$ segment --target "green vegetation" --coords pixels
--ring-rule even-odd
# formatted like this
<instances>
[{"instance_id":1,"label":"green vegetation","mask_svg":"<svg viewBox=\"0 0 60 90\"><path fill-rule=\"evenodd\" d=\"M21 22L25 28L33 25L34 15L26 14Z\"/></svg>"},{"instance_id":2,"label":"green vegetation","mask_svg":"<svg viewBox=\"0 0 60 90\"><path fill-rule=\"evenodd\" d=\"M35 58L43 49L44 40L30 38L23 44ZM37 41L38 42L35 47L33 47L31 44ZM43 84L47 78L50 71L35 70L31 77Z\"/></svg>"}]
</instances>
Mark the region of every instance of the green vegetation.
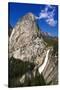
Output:
<instances>
[{"instance_id":1,"label":"green vegetation","mask_svg":"<svg viewBox=\"0 0 60 90\"><path fill-rule=\"evenodd\" d=\"M58 55L58 43L55 43L53 46L53 51L54 49L53 54L54 54Z\"/></svg>"},{"instance_id":2,"label":"green vegetation","mask_svg":"<svg viewBox=\"0 0 60 90\"><path fill-rule=\"evenodd\" d=\"M37 22L36 23L36 31L38 34L39 30L39 26Z\"/></svg>"},{"instance_id":3,"label":"green vegetation","mask_svg":"<svg viewBox=\"0 0 60 90\"><path fill-rule=\"evenodd\" d=\"M40 32L39 31L37 27L36 28L36 33Z\"/></svg>"},{"instance_id":4,"label":"green vegetation","mask_svg":"<svg viewBox=\"0 0 60 90\"><path fill-rule=\"evenodd\" d=\"M52 46L56 44L58 44L58 40L57 39L55 40L54 38L44 37L43 37L45 42L46 42L48 46Z\"/></svg>"},{"instance_id":5,"label":"green vegetation","mask_svg":"<svg viewBox=\"0 0 60 90\"><path fill-rule=\"evenodd\" d=\"M24 74L30 70L32 71L35 65L32 63L26 62L20 61L22 60L17 60L12 57L9 61L9 66L8 64L9 68L8 67L9 74L8 72L9 77L7 78L9 78L9 82L7 83L9 83L9 87L18 87L22 86L20 87L25 86L36 86L40 85L38 86L42 85L46 85L45 81L42 75L40 75L37 71L36 74L35 79L32 74L32 78L30 79L26 77L25 80L24 84L21 84L19 81L19 80L23 74Z\"/></svg>"},{"instance_id":6,"label":"green vegetation","mask_svg":"<svg viewBox=\"0 0 60 90\"><path fill-rule=\"evenodd\" d=\"M31 83L32 86L39 86L46 85L45 81L42 74L40 75L37 71L37 76L36 74L35 78L32 78Z\"/></svg>"},{"instance_id":7,"label":"green vegetation","mask_svg":"<svg viewBox=\"0 0 60 90\"><path fill-rule=\"evenodd\" d=\"M44 37L44 41L47 43L47 47L52 46L53 48L53 55L57 54L58 56L58 39L46 37Z\"/></svg>"}]
</instances>

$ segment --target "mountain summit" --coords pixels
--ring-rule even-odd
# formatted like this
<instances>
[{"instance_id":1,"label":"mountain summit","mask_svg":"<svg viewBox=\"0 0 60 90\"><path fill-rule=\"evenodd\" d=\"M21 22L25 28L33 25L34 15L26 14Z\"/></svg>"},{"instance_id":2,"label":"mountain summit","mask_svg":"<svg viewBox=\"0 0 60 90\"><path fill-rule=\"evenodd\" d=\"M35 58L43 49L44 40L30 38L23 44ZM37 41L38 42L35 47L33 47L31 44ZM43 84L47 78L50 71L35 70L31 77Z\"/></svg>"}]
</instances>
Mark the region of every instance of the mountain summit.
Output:
<instances>
[{"instance_id":1,"label":"mountain summit","mask_svg":"<svg viewBox=\"0 0 60 90\"><path fill-rule=\"evenodd\" d=\"M12 56L17 59L19 59L23 61L27 61L36 63L38 56L39 58L44 49L46 45L46 44L40 34L40 29L39 31L37 24L36 23L35 16L31 13L29 13L27 14L21 18L21 21L18 21L16 26L14 27L16 28L13 28L9 41L10 45L9 43L9 57L13 57Z\"/></svg>"},{"instance_id":2,"label":"mountain summit","mask_svg":"<svg viewBox=\"0 0 60 90\"><path fill-rule=\"evenodd\" d=\"M17 23L15 27L13 29L9 38L9 47L8 45L9 49L9 74L10 86L14 86L17 85L15 86L24 85L22 86L27 85L25 86L32 85L44 85L46 81L46 85L53 84L51 85L56 84L58 83L58 56L57 52L58 50L56 49L57 45L56 46L54 42L54 45L52 45L53 41L52 42L51 38L45 38L49 36L48 35L44 33L41 33L41 31L38 26L37 21L36 23L35 17L32 13L28 13L20 19ZM40 76L41 75L43 75L44 79ZM15 77L16 75L16 79L14 79ZM45 80L45 82L42 81ZM33 82L34 79L34 84ZM38 80L37 82L35 81ZM51 47L50 45L51 43ZM18 75L18 79L17 77ZM26 80L27 79L29 80Z\"/></svg>"}]
</instances>

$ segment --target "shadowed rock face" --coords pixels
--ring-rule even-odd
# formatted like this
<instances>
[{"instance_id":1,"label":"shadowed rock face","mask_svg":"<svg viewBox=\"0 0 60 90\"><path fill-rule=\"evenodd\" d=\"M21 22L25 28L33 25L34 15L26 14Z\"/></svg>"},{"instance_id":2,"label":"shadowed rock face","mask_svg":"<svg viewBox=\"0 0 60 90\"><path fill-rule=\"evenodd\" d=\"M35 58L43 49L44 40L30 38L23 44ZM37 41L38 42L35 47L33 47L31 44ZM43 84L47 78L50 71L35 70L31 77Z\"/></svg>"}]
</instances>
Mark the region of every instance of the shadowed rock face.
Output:
<instances>
[{"instance_id":1,"label":"shadowed rock face","mask_svg":"<svg viewBox=\"0 0 60 90\"><path fill-rule=\"evenodd\" d=\"M8 27L8 36L10 37L13 27L9 24Z\"/></svg>"},{"instance_id":2,"label":"shadowed rock face","mask_svg":"<svg viewBox=\"0 0 60 90\"><path fill-rule=\"evenodd\" d=\"M39 32L38 28L36 24L36 21L34 15L32 13L28 13L28 14L22 17L21 21L19 21L13 30L10 37L9 42L10 43L9 46L9 56L11 57L12 56L17 59L19 59L25 61L36 62L36 59L39 55L40 57L40 55L44 49L46 45L45 44L44 40L43 40L41 36L41 39L38 35L38 32L40 35L40 30Z\"/></svg>"}]
</instances>

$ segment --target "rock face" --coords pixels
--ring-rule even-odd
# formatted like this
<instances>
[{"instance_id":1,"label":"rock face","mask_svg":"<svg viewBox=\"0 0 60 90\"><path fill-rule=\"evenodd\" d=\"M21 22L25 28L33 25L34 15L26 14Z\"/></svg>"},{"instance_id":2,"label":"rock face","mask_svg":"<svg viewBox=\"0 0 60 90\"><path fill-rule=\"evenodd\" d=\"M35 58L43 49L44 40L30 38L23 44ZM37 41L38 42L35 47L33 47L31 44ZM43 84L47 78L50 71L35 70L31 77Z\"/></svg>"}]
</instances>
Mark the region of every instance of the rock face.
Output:
<instances>
[{"instance_id":1,"label":"rock face","mask_svg":"<svg viewBox=\"0 0 60 90\"><path fill-rule=\"evenodd\" d=\"M48 60L46 65L42 73L46 82L46 84L52 84L50 85L58 84L58 57L54 55L52 55L53 49L54 48L50 48L50 50Z\"/></svg>"},{"instance_id":2,"label":"rock face","mask_svg":"<svg viewBox=\"0 0 60 90\"><path fill-rule=\"evenodd\" d=\"M23 74L22 77L19 77L19 81L20 83L24 83L25 79L25 77L29 78L31 80L32 75L35 79L35 77L37 74L39 66L41 66L44 62L46 55L47 50L50 48L49 54L48 57L48 61L42 73L43 76L45 80L46 84L57 84L58 82L58 63L57 65L58 60L57 56L54 56L52 55L53 49L52 47L46 47L47 45L45 41L43 39L41 35L41 32L38 27L36 22L35 17L32 13L29 13L27 14L21 18L22 19L18 21L15 27L15 29L14 27L9 38L9 59L12 57L17 60L23 61L23 63L26 62L33 63L35 66L33 70L30 70L30 73L29 71L25 71L27 72ZM13 63L12 61L11 63ZM14 82L15 84L15 81Z\"/></svg>"},{"instance_id":3,"label":"rock face","mask_svg":"<svg viewBox=\"0 0 60 90\"><path fill-rule=\"evenodd\" d=\"M40 31L38 29L35 19L34 15L32 13L28 13L28 14L22 17L21 21L18 21L17 25L15 27L12 31L9 41L9 57L13 57L12 56L17 59L19 59L23 61L28 61L37 63L36 62L36 60L39 55L40 58L40 55L43 51L46 45L42 37L40 37Z\"/></svg>"}]
</instances>

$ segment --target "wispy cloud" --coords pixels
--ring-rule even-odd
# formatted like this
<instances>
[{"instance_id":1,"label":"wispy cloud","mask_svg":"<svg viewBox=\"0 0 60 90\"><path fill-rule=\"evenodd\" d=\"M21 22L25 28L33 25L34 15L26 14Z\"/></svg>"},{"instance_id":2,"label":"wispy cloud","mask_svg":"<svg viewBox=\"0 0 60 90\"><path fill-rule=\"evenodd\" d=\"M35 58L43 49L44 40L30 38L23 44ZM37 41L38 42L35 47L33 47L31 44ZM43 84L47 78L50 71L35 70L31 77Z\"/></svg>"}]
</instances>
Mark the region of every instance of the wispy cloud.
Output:
<instances>
[{"instance_id":1,"label":"wispy cloud","mask_svg":"<svg viewBox=\"0 0 60 90\"><path fill-rule=\"evenodd\" d=\"M55 11L55 7L54 7L50 5L46 6L45 7L42 11L41 9L41 11L39 15L40 16L36 16L36 19L45 19L46 23L50 25L51 26L55 26L57 24L57 20L54 19Z\"/></svg>"},{"instance_id":2,"label":"wispy cloud","mask_svg":"<svg viewBox=\"0 0 60 90\"><path fill-rule=\"evenodd\" d=\"M51 26L55 26L57 24L57 20L54 20L54 18L49 18L45 21Z\"/></svg>"}]
</instances>

